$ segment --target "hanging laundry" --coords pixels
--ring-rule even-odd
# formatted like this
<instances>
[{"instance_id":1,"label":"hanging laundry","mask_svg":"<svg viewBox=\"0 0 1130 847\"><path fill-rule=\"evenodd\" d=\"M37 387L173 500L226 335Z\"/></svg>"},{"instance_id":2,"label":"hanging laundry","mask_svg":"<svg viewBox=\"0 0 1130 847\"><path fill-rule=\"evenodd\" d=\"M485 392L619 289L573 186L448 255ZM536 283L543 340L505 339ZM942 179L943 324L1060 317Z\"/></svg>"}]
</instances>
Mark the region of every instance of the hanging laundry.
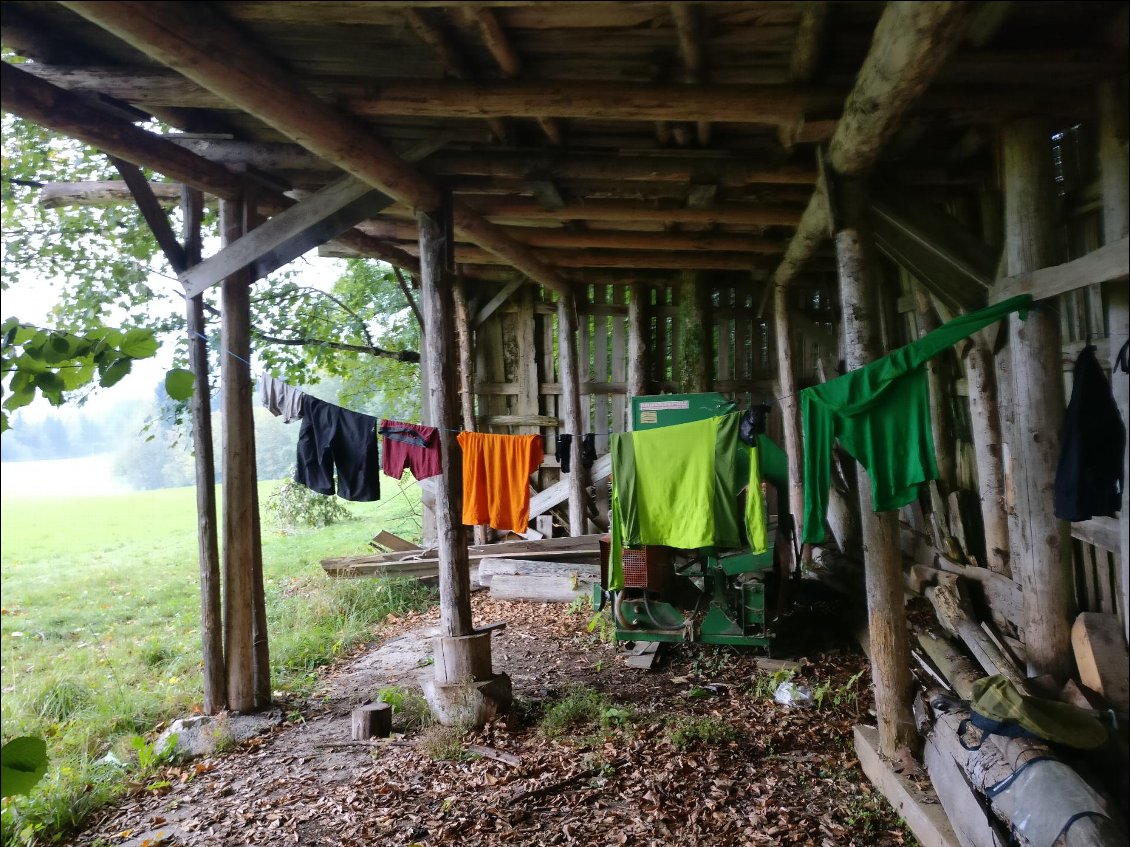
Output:
<instances>
[{"instance_id":1,"label":"hanging laundry","mask_svg":"<svg viewBox=\"0 0 1130 847\"><path fill-rule=\"evenodd\" d=\"M622 547L654 544L686 549L709 547L736 547L740 545L736 494L739 488L737 473L737 435L740 413L734 412L722 416L648 430L611 434L613 472L611 550L609 588L622 588Z\"/></svg>"},{"instance_id":2,"label":"hanging laundry","mask_svg":"<svg viewBox=\"0 0 1130 847\"><path fill-rule=\"evenodd\" d=\"M528 527L530 498L529 476L539 468L544 458L541 435L523 435L519 436L470 432L461 432L456 438L463 452L463 524L468 525L487 524L496 529L524 533Z\"/></svg>"},{"instance_id":3,"label":"hanging laundry","mask_svg":"<svg viewBox=\"0 0 1130 847\"><path fill-rule=\"evenodd\" d=\"M1062 520L1081 521L1097 516L1112 516L1121 509L1123 485L1123 458L1126 440L1126 431L1110 385L1095 355L1095 347L1088 344L1080 354L1074 366L1071 397L1067 408L1055 483L1055 515Z\"/></svg>"},{"instance_id":4,"label":"hanging laundry","mask_svg":"<svg viewBox=\"0 0 1130 847\"><path fill-rule=\"evenodd\" d=\"M281 416L285 424L303 418L303 400L306 395L297 389L269 374L259 374L258 388L260 404L277 417Z\"/></svg>"},{"instance_id":5,"label":"hanging laundry","mask_svg":"<svg viewBox=\"0 0 1130 847\"><path fill-rule=\"evenodd\" d=\"M810 544L823 541L830 483L833 445L836 441L867 470L871 481L873 507L876 512L900 508L916 499L920 484L938 477L930 420L926 361L958 341L1018 310L1024 319L1032 297L1021 295L950 321L924 337L850 373L800 392L804 446L804 501L803 541Z\"/></svg>"},{"instance_id":6,"label":"hanging laundry","mask_svg":"<svg viewBox=\"0 0 1130 847\"><path fill-rule=\"evenodd\" d=\"M376 435L376 418L344 409L335 405L307 396L303 408L304 414L297 447L297 465L294 480L320 494L331 495L335 494L334 471L336 466L337 476L336 494L344 499L354 501L374 501L379 499L379 453Z\"/></svg>"},{"instance_id":7,"label":"hanging laundry","mask_svg":"<svg viewBox=\"0 0 1130 847\"><path fill-rule=\"evenodd\" d=\"M555 445L555 453L559 463L561 473L569 473L571 466L573 436L570 434L560 434L556 436Z\"/></svg>"},{"instance_id":8,"label":"hanging laundry","mask_svg":"<svg viewBox=\"0 0 1130 847\"><path fill-rule=\"evenodd\" d=\"M747 451L749 456L749 470L745 506L745 527L748 542L753 553L764 553L768 548L767 517L762 485L762 477L760 465L760 453L758 447L749 447Z\"/></svg>"},{"instance_id":9,"label":"hanging laundry","mask_svg":"<svg viewBox=\"0 0 1130 847\"><path fill-rule=\"evenodd\" d=\"M394 479L401 479L406 467L417 481L441 474L442 470L439 443L439 432L435 427L382 419L379 426L379 432L383 440L382 446L383 452L382 467L386 475Z\"/></svg>"},{"instance_id":10,"label":"hanging laundry","mask_svg":"<svg viewBox=\"0 0 1130 847\"><path fill-rule=\"evenodd\" d=\"M582 465L587 469L591 469L596 459L595 434L590 433L583 436L581 447L581 455Z\"/></svg>"}]
</instances>

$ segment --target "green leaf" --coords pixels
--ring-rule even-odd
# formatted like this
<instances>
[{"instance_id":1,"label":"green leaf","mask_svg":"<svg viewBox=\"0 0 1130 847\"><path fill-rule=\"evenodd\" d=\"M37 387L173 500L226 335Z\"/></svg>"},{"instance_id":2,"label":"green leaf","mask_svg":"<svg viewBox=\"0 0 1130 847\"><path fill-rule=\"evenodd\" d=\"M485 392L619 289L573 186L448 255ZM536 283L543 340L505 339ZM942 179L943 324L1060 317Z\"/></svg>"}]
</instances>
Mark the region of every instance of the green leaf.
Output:
<instances>
[{"instance_id":1,"label":"green leaf","mask_svg":"<svg viewBox=\"0 0 1130 847\"><path fill-rule=\"evenodd\" d=\"M190 370L179 368L172 368L165 376L165 390L169 397L176 401L186 401L193 395L194 387L194 375Z\"/></svg>"},{"instance_id":2,"label":"green leaf","mask_svg":"<svg viewBox=\"0 0 1130 847\"><path fill-rule=\"evenodd\" d=\"M122 341L118 347L122 353L134 359L147 358L155 355L158 349L158 343L151 330L136 328L127 331Z\"/></svg>"},{"instance_id":3,"label":"green leaf","mask_svg":"<svg viewBox=\"0 0 1130 847\"><path fill-rule=\"evenodd\" d=\"M130 372L132 365L132 359L123 357L114 361L101 371L100 380L100 385L107 388L116 384Z\"/></svg>"},{"instance_id":4,"label":"green leaf","mask_svg":"<svg viewBox=\"0 0 1130 847\"><path fill-rule=\"evenodd\" d=\"M46 773L48 763L46 742L44 738L26 736L13 739L0 748L0 795L4 798L19 794L28 794Z\"/></svg>"},{"instance_id":5,"label":"green leaf","mask_svg":"<svg viewBox=\"0 0 1130 847\"><path fill-rule=\"evenodd\" d=\"M94 371L94 362L89 360L84 362L74 362L79 367L72 367L63 369L58 373L62 379L64 390L69 391L78 389L86 385L91 381Z\"/></svg>"}]
</instances>

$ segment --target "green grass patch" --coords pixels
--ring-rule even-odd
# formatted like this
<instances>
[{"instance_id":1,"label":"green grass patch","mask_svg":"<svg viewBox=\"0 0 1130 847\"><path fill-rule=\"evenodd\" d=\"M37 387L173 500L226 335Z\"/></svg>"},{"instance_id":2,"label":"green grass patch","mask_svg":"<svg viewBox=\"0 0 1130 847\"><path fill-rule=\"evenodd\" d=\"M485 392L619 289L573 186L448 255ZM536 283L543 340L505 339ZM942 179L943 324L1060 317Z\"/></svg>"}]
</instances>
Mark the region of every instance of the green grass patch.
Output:
<instances>
[{"instance_id":1,"label":"green grass patch","mask_svg":"<svg viewBox=\"0 0 1130 847\"><path fill-rule=\"evenodd\" d=\"M4 810L4 845L47 840L68 829L120 790L124 775L120 766L99 762L109 750L126 759L131 736L149 734L160 721L189 713L201 698L198 576L195 491L184 488L99 497L4 499L0 504L0 577L3 599L0 633L3 738L38 734L48 738L52 769L31 798L19 799ZM431 604L430 594L417 583L387 583L371 579L335 580L325 576L318 562L324 557L367 552L367 541L382 527L407 538L418 538L419 488L382 478L383 501L348 505L354 519L320 529L284 532L263 516L263 554L274 690L307 692L318 668L370 635L384 617ZM264 502L277 483L260 484L260 502Z\"/></svg>"},{"instance_id":2,"label":"green grass patch","mask_svg":"<svg viewBox=\"0 0 1130 847\"><path fill-rule=\"evenodd\" d=\"M708 716L704 717L684 717L674 720L669 726L665 734L666 739L677 749L686 750L705 745L725 745L736 739L737 731L732 725L718 718Z\"/></svg>"}]
</instances>

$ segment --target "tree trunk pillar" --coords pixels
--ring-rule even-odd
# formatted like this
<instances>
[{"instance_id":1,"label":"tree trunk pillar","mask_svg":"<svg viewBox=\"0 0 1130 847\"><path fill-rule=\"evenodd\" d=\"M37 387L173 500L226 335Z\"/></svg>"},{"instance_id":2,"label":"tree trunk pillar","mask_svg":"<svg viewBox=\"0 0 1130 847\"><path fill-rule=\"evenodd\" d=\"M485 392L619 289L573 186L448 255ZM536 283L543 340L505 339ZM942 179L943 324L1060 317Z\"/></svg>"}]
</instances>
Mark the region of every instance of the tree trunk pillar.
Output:
<instances>
[{"instance_id":1,"label":"tree trunk pillar","mask_svg":"<svg viewBox=\"0 0 1130 847\"><path fill-rule=\"evenodd\" d=\"M857 474L863 537L872 672L881 751L887 757L895 757L901 749L915 746L917 735L912 710L914 686L910 671L910 657L903 594L902 563L898 517L896 511L877 513L873 511L870 479L862 467ZM845 347L845 363L848 371L857 369L882 356L879 340L880 326L876 298L878 273L873 238L866 221L867 200L865 183L857 178L837 182L843 222L835 235Z\"/></svg>"},{"instance_id":2,"label":"tree trunk pillar","mask_svg":"<svg viewBox=\"0 0 1130 847\"><path fill-rule=\"evenodd\" d=\"M225 652L227 663L228 707L236 711L251 711L257 706L255 658L255 568L260 541L257 506L254 429L250 367L250 273L246 268L224 279L221 284L221 399L223 418L223 595ZM220 201L221 229L225 246L245 233L244 201Z\"/></svg>"},{"instance_id":3,"label":"tree trunk pillar","mask_svg":"<svg viewBox=\"0 0 1130 847\"><path fill-rule=\"evenodd\" d=\"M701 393L709 390L712 358L710 329L707 323L703 292L697 271L683 271L678 285L679 343L678 357L679 363L680 390L684 393Z\"/></svg>"},{"instance_id":4,"label":"tree trunk pillar","mask_svg":"<svg viewBox=\"0 0 1130 847\"><path fill-rule=\"evenodd\" d=\"M1073 580L1069 525L1054 515L1054 487L1064 409L1062 346L1058 317L1049 304L1037 303L1023 322L1015 315L1010 320L1010 346L1015 407L1015 441L1011 449L1017 534L1011 536L1013 571L1022 586L1025 611L1025 638L1030 676L1050 674L1062 683L1069 675L1073 664L1070 631L1073 608ZM1010 276L1057 264L1061 257L1057 235L1050 133L1039 119L1024 119L1007 124L1002 131L1007 271Z\"/></svg>"},{"instance_id":5,"label":"tree trunk pillar","mask_svg":"<svg viewBox=\"0 0 1130 847\"><path fill-rule=\"evenodd\" d=\"M194 388L191 402L198 524L198 541L201 599L201 634L203 665L203 707L205 714L214 715L227 708L227 684L223 645L223 625L212 431L208 352L202 294L186 300L186 313L190 367L194 376ZM203 197L200 192L182 186L182 216L184 223L183 237L186 266L191 267L201 262L201 236L200 227L203 210Z\"/></svg>"},{"instance_id":6,"label":"tree trunk pillar","mask_svg":"<svg viewBox=\"0 0 1130 847\"><path fill-rule=\"evenodd\" d=\"M972 338L973 344L966 358L966 370L978 485L980 508L984 530L986 565L992 572L1010 576L1009 532L1003 466L1002 445L1003 440L992 349L982 333L976 333Z\"/></svg>"},{"instance_id":7,"label":"tree trunk pillar","mask_svg":"<svg viewBox=\"0 0 1130 847\"><path fill-rule=\"evenodd\" d=\"M579 366L577 350L577 329L578 323L575 295L571 292L560 295L558 302L558 346L561 388L561 406L564 432L574 434L571 443L571 469L569 475L569 528L571 537L586 534L586 481L587 473L581 462L581 442L582 428L580 406Z\"/></svg>"},{"instance_id":8,"label":"tree trunk pillar","mask_svg":"<svg viewBox=\"0 0 1130 847\"><path fill-rule=\"evenodd\" d=\"M424 344L428 374L427 402L430 410L431 425L438 429L443 473L436 478L435 507L436 537L440 591L441 630L443 635L454 637L468 635L472 630L469 575L465 535L462 520L462 456L456 441L455 365L453 303L452 285L444 275L444 256L448 237L440 217L419 213L421 282L420 305L425 324Z\"/></svg>"},{"instance_id":9,"label":"tree trunk pillar","mask_svg":"<svg viewBox=\"0 0 1130 847\"><path fill-rule=\"evenodd\" d=\"M453 296L454 322L459 354L459 388L462 416L462 428L466 431L473 431L477 430L474 411L474 377L473 334L470 324L470 318L464 277L461 266L453 282ZM486 544L486 526L479 525L473 528L475 544Z\"/></svg>"},{"instance_id":10,"label":"tree trunk pillar","mask_svg":"<svg viewBox=\"0 0 1130 847\"><path fill-rule=\"evenodd\" d=\"M773 292L774 324L777 352L778 379L783 432L788 465L789 483L788 502L798 536L802 533L803 505L803 443L799 407L798 389L791 340L791 324L788 308L788 295L785 287L776 285Z\"/></svg>"},{"instance_id":11,"label":"tree trunk pillar","mask_svg":"<svg viewBox=\"0 0 1130 847\"><path fill-rule=\"evenodd\" d=\"M648 394L647 379L648 367L646 342L645 306L646 288L642 284L634 283L629 288L627 327L628 339L627 394L629 398Z\"/></svg>"},{"instance_id":12,"label":"tree trunk pillar","mask_svg":"<svg viewBox=\"0 0 1130 847\"><path fill-rule=\"evenodd\" d=\"M1128 201L1127 120L1126 91L1118 82L1111 80L1100 84L1098 95L1100 179L1103 207L1104 241L1110 244L1130 234L1130 205ZM1130 482L1130 463L1124 454L1122 507L1120 513L1120 601L1125 636L1130 640L1130 492L1126 489ZM1125 281L1106 285L1108 293L1109 360L1113 368L1114 359L1130 335L1130 299ZM1124 423L1130 432L1130 382L1125 375L1112 371L1112 390Z\"/></svg>"}]
</instances>

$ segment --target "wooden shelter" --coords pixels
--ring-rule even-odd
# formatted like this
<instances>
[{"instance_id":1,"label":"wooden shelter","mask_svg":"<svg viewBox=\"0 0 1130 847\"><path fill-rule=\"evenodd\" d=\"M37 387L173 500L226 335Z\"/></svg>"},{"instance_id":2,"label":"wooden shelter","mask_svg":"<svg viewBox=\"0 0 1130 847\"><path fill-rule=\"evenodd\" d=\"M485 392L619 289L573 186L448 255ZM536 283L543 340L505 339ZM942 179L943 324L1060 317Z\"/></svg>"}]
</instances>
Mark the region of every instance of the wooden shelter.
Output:
<instances>
[{"instance_id":1,"label":"wooden shelter","mask_svg":"<svg viewBox=\"0 0 1130 847\"><path fill-rule=\"evenodd\" d=\"M830 522L838 548L866 558L871 653L882 751L889 755L914 742L909 655L902 606L904 555L964 562L985 587L994 617L1026 650L1028 675L1066 679L1073 669L1069 627L1079 609L1118 615L1127 632L1127 514L1071 525L1054 518L1052 495L1067 376L1076 354L1090 342L1110 361L1127 339L1127 4L1123 2L477 2L3 2L2 42L30 61L3 65L3 108L101 149L119 161L124 184L52 187L51 203L137 201L190 295L190 327L200 326L200 292L220 284L225 347L248 350L248 283L317 245L327 254L380 258L404 270L416 283L404 291L424 323L422 371L429 421L442 429L446 470L435 489L434 528L439 550L443 641L451 677L492 683L488 640L471 619L455 428L521 433L596 433L598 454L625 424L627 396L715 389L739 400L777 400L774 422L790 456L792 512L801 512L799 389L866 363L955 315L1024 291L1039 302L1026 322L976 336L931 364L933 426L942 478L930 486L929 508L874 514L865 482L833 495ZM252 708L270 699L254 479L250 376L240 359L224 357L223 604L206 461L201 459L201 549L207 651L223 658L209 682L210 707ZM601 526L608 493L575 472L568 477L568 521L573 535ZM202 262L192 236L201 193L220 198L227 247ZM188 242L174 238L160 207L179 195L184 184ZM551 450L533 482L542 490L560 480ZM207 405L197 394L197 443L207 444ZM1126 420L1127 380L1112 381ZM207 387L203 351L196 351L198 386ZM152 116L173 129L163 133L139 125ZM147 185L137 168L155 170L165 181Z\"/></svg>"}]
</instances>

